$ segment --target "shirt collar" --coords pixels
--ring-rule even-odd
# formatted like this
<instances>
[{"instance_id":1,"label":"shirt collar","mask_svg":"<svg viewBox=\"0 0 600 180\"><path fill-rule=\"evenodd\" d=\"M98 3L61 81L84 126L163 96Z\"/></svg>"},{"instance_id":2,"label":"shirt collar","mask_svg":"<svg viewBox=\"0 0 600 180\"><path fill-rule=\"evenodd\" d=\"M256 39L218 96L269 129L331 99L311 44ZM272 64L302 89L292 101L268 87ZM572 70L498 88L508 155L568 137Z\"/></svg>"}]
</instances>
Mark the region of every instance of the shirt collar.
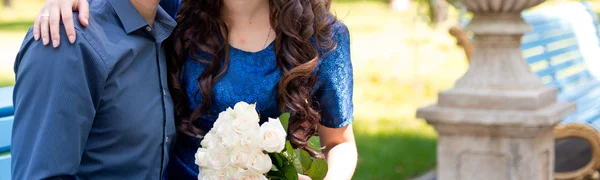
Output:
<instances>
[{"instance_id":1,"label":"shirt collar","mask_svg":"<svg viewBox=\"0 0 600 180\"><path fill-rule=\"evenodd\" d=\"M141 28L148 26L148 22L143 18L129 0L108 0L121 22L127 34L135 31ZM165 39L170 35L176 24L175 20L166 13L162 8L163 7L158 6L157 12L154 23L156 31L156 39L161 41Z\"/></svg>"}]
</instances>

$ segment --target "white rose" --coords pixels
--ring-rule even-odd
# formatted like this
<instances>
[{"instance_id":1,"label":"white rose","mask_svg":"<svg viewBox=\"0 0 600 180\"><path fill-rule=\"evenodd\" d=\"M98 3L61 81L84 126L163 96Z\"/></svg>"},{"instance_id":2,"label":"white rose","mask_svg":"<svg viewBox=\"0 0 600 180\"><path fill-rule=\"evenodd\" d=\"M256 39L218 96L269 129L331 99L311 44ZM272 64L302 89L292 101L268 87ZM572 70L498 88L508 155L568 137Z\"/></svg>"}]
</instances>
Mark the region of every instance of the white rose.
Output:
<instances>
[{"instance_id":1,"label":"white rose","mask_svg":"<svg viewBox=\"0 0 600 180\"><path fill-rule=\"evenodd\" d=\"M211 171L207 169L204 169L200 168L198 176L198 180L209 180L212 175Z\"/></svg>"},{"instance_id":2,"label":"white rose","mask_svg":"<svg viewBox=\"0 0 600 180\"><path fill-rule=\"evenodd\" d=\"M246 169L242 167L237 165L233 165L228 167L224 170L225 174L228 179L239 179L239 176L245 172L246 172Z\"/></svg>"},{"instance_id":3,"label":"white rose","mask_svg":"<svg viewBox=\"0 0 600 180\"><path fill-rule=\"evenodd\" d=\"M220 113L219 114L217 119L213 125L213 128L218 127L219 127L224 124L231 123L235 117L235 113L233 109L229 108L226 109L226 110Z\"/></svg>"},{"instance_id":4,"label":"white rose","mask_svg":"<svg viewBox=\"0 0 600 180\"><path fill-rule=\"evenodd\" d=\"M247 167L262 174L266 173L270 171L272 167L272 163L270 158L268 155L261 152L257 150L254 150L250 155L248 161Z\"/></svg>"},{"instance_id":5,"label":"white rose","mask_svg":"<svg viewBox=\"0 0 600 180\"><path fill-rule=\"evenodd\" d=\"M200 168L200 170L198 176L198 180L211 180L216 179L217 175L217 171L215 170L210 169L206 169Z\"/></svg>"},{"instance_id":6,"label":"white rose","mask_svg":"<svg viewBox=\"0 0 600 180\"><path fill-rule=\"evenodd\" d=\"M220 122L217 124L213 124L213 129L212 127L211 131L215 131L218 134L227 134L233 132L233 119L231 120L222 120L224 121L219 120L215 121L215 123Z\"/></svg>"},{"instance_id":7,"label":"white rose","mask_svg":"<svg viewBox=\"0 0 600 180\"><path fill-rule=\"evenodd\" d=\"M245 116L237 116L235 120L234 118L232 125L233 125L233 130L239 134L242 134L248 131L254 131L259 129L259 122L258 118Z\"/></svg>"},{"instance_id":8,"label":"white rose","mask_svg":"<svg viewBox=\"0 0 600 180\"><path fill-rule=\"evenodd\" d=\"M223 169L229 165L229 152L224 148L217 148L213 149L210 149L209 151L208 166L206 167L209 167L215 170L219 170Z\"/></svg>"},{"instance_id":9,"label":"white rose","mask_svg":"<svg viewBox=\"0 0 600 180\"><path fill-rule=\"evenodd\" d=\"M211 180L230 180L230 178L228 178L226 170L217 170L219 171L215 171L215 172L211 178Z\"/></svg>"},{"instance_id":10,"label":"white rose","mask_svg":"<svg viewBox=\"0 0 600 180\"><path fill-rule=\"evenodd\" d=\"M249 149L245 147L235 147L237 148L233 148L230 154L230 163L234 165L238 165L242 168L247 169L247 167L246 166L250 155L252 151Z\"/></svg>"},{"instance_id":11,"label":"white rose","mask_svg":"<svg viewBox=\"0 0 600 180\"><path fill-rule=\"evenodd\" d=\"M230 108L228 108L224 111L219 114L218 119L232 120L235 119L235 111L233 109L229 107Z\"/></svg>"},{"instance_id":12,"label":"white rose","mask_svg":"<svg viewBox=\"0 0 600 180\"><path fill-rule=\"evenodd\" d=\"M201 167L206 167L208 163L209 159L208 160L209 155L208 153L208 149L204 148L199 148L196 153L195 156L195 164L196 164Z\"/></svg>"},{"instance_id":13,"label":"white rose","mask_svg":"<svg viewBox=\"0 0 600 180\"><path fill-rule=\"evenodd\" d=\"M279 119L275 119L269 118L269 121L262 124L259 130L259 137L261 140L261 147L266 151L270 153L279 153L284 149L286 140L286 133Z\"/></svg>"},{"instance_id":14,"label":"white rose","mask_svg":"<svg viewBox=\"0 0 600 180\"><path fill-rule=\"evenodd\" d=\"M210 131L210 132L206 134L200 144L204 148L211 149L223 147L221 140L222 139L220 135L215 133L214 131Z\"/></svg>"},{"instance_id":15,"label":"white rose","mask_svg":"<svg viewBox=\"0 0 600 180\"><path fill-rule=\"evenodd\" d=\"M211 130L210 131L215 133L217 134L225 132L226 133L231 131L231 127L234 119L235 119L235 114L233 110L234 109L229 108L224 111L220 113L218 117L213 124L213 126Z\"/></svg>"},{"instance_id":16,"label":"white rose","mask_svg":"<svg viewBox=\"0 0 600 180\"><path fill-rule=\"evenodd\" d=\"M256 104L249 104L245 102L238 102L238 103L234 105L234 109L233 109L235 113L235 117L244 117L256 122L257 124L259 120L259 115L256 109Z\"/></svg>"},{"instance_id":17,"label":"white rose","mask_svg":"<svg viewBox=\"0 0 600 180\"><path fill-rule=\"evenodd\" d=\"M227 147L235 147L240 146L240 135L232 131L225 131L218 134L219 137L217 141L220 145ZM230 128L225 128L228 129L232 129Z\"/></svg>"},{"instance_id":18,"label":"white rose","mask_svg":"<svg viewBox=\"0 0 600 180\"><path fill-rule=\"evenodd\" d=\"M261 147L261 140L258 135L258 128L257 130L253 130L247 131L240 135L240 140L241 146L252 149L260 149Z\"/></svg>"},{"instance_id":19,"label":"white rose","mask_svg":"<svg viewBox=\"0 0 600 180\"><path fill-rule=\"evenodd\" d=\"M247 171L242 173L241 173L235 178L233 179L238 180L267 180L267 179L264 175L254 171Z\"/></svg>"},{"instance_id":20,"label":"white rose","mask_svg":"<svg viewBox=\"0 0 600 180\"><path fill-rule=\"evenodd\" d=\"M207 169L200 169L199 175L198 176L198 180L225 180L229 179L224 175L226 175L225 171L221 170Z\"/></svg>"}]
</instances>

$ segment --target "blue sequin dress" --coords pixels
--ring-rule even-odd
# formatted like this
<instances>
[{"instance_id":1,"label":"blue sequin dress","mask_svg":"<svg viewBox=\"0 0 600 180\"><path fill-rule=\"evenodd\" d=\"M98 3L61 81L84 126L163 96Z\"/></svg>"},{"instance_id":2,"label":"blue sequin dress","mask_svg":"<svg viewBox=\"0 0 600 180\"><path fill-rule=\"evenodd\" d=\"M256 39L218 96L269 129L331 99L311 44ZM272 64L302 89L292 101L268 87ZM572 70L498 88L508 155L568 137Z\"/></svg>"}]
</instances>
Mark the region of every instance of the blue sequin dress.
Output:
<instances>
[{"instance_id":1,"label":"blue sequin dress","mask_svg":"<svg viewBox=\"0 0 600 180\"><path fill-rule=\"evenodd\" d=\"M214 87L211 107L207 113L203 114L198 127L206 131L210 130L219 113L241 101L255 103L262 119L269 117L278 117L280 113L276 102L277 84L282 74L276 64L273 42L263 50L256 52L248 52L232 47L230 51L230 62L229 69L217 82ZM350 39L347 27L341 23L336 23L333 29L332 38L337 44L336 49L328 53L322 55L316 71L319 78L312 97L319 103L319 110L322 118L321 124L327 127L336 128L343 127L351 123L353 119L353 104L352 100L353 88L353 72L350 55ZM196 150L200 147L200 139L180 134L176 139L174 152L169 163L167 179L176 180L197 179L199 168L194 162ZM202 64L189 58L183 67L182 84L186 89L191 109L197 109L203 102L196 81L206 66ZM199 58L210 59L208 53L198 52Z\"/></svg>"}]
</instances>

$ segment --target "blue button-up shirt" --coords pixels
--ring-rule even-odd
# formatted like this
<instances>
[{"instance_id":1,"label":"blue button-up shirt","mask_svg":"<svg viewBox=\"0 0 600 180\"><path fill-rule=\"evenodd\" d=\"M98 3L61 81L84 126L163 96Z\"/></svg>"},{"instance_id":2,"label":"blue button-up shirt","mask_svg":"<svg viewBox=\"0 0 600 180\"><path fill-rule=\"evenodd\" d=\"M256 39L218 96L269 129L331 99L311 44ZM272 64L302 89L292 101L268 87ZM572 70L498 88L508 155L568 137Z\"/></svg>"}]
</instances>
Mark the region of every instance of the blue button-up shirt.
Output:
<instances>
[{"instance_id":1,"label":"blue button-up shirt","mask_svg":"<svg viewBox=\"0 0 600 180\"><path fill-rule=\"evenodd\" d=\"M128 0L107 0L105 1L91 1L90 8L91 13L89 27L76 26L77 40L74 44L67 43L66 38L62 38L60 47L56 49L33 40L31 30L27 34L15 63L16 83L14 93L15 116L12 139L12 178L19 180L32 180L56 177L67 179L161 179L168 162L171 142L175 134L172 100L168 91L165 53L162 42L169 36L176 23L160 6L153 27L148 24ZM63 30L61 37L67 37Z\"/></svg>"}]
</instances>

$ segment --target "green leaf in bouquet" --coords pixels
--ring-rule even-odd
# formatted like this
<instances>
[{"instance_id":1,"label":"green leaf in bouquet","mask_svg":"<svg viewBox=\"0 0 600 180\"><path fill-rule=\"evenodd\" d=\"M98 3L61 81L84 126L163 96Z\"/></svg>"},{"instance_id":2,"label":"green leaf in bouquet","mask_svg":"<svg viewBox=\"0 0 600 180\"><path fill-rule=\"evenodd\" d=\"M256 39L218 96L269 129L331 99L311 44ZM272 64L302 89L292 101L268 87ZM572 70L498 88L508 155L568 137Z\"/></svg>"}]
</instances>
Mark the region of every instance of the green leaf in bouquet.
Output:
<instances>
[{"instance_id":1,"label":"green leaf in bouquet","mask_svg":"<svg viewBox=\"0 0 600 180\"><path fill-rule=\"evenodd\" d=\"M327 163L325 159L316 158L318 159L314 159L311 164L309 170L308 168L307 175L313 180L322 180L326 176L328 169Z\"/></svg>"},{"instance_id":2,"label":"green leaf in bouquet","mask_svg":"<svg viewBox=\"0 0 600 180\"><path fill-rule=\"evenodd\" d=\"M321 153L321 149L320 148L321 146L320 141L320 137L318 136L314 136L310 138L308 142L308 146L310 149L315 151Z\"/></svg>"},{"instance_id":3,"label":"green leaf in bouquet","mask_svg":"<svg viewBox=\"0 0 600 180\"><path fill-rule=\"evenodd\" d=\"M279 179L284 180L285 178L285 176L282 171L276 170L272 170L268 172L266 176L269 179L276 180L274 179Z\"/></svg>"},{"instance_id":4,"label":"green leaf in bouquet","mask_svg":"<svg viewBox=\"0 0 600 180\"><path fill-rule=\"evenodd\" d=\"M289 140L288 141L287 139L285 148L286 150L288 155L288 159L290 159L290 160L294 158L294 150Z\"/></svg>"},{"instance_id":5,"label":"green leaf in bouquet","mask_svg":"<svg viewBox=\"0 0 600 180\"><path fill-rule=\"evenodd\" d=\"M300 159L297 155L297 157L295 157L292 161L293 166L295 167L297 172L303 174L305 174L306 170L303 167L300 161Z\"/></svg>"},{"instance_id":6,"label":"green leaf in bouquet","mask_svg":"<svg viewBox=\"0 0 600 180\"><path fill-rule=\"evenodd\" d=\"M312 159L313 159L307 151L301 149L297 149L296 152L299 161L303 169L302 173L306 174L311 165L313 161Z\"/></svg>"},{"instance_id":7,"label":"green leaf in bouquet","mask_svg":"<svg viewBox=\"0 0 600 180\"><path fill-rule=\"evenodd\" d=\"M290 114L288 113L282 113L284 114L280 115L279 119L283 126L286 132L288 131L289 123Z\"/></svg>"},{"instance_id":8,"label":"green leaf in bouquet","mask_svg":"<svg viewBox=\"0 0 600 180\"><path fill-rule=\"evenodd\" d=\"M293 165L285 165L282 170L285 175L286 180L298 180L298 173Z\"/></svg>"},{"instance_id":9,"label":"green leaf in bouquet","mask_svg":"<svg viewBox=\"0 0 600 180\"><path fill-rule=\"evenodd\" d=\"M277 169L281 169L284 165L284 161L285 162L282 156L280 155L282 154L276 153L269 153L269 155L271 159L272 163Z\"/></svg>"}]
</instances>

